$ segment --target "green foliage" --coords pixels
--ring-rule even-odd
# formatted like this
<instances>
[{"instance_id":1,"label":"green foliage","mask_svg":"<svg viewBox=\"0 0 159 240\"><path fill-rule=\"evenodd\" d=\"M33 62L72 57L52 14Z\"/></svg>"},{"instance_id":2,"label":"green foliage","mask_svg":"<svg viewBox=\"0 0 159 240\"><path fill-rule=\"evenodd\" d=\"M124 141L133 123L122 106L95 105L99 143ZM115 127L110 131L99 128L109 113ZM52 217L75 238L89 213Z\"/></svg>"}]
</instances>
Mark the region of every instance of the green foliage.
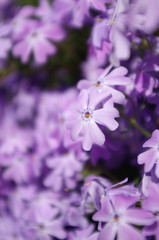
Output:
<instances>
[{"instance_id":1,"label":"green foliage","mask_svg":"<svg viewBox=\"0 0 159 240\"><path fill-rule=\"evenodd\" d=\"M15 5L20 5L21 6L28 5L32 5L37 6L38 4L38 0L15 0Z\"/></svg>"}]
</instances>

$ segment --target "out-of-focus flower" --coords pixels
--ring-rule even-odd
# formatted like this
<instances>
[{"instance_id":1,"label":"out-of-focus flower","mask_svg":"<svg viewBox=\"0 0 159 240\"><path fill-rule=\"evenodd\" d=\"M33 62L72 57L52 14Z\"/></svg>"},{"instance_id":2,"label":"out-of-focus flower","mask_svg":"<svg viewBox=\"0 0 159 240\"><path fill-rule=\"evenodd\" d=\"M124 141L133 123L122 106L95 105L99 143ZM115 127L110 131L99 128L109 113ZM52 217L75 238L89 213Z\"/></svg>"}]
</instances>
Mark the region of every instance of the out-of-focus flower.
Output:
<instances>
[{"instance_id":1,"label":"out-of-focus flower","mask_svg":"<svg viewBox=\"0 0 159 240\"><path fill-rule=\"evenodd\" d=\"M145 227L143 230L145 236L150 236L155 235L156 239L157 240L159 239L159 218L158 214L159 208L159 186L158 184L151 181L148 181L146 188L146 196L142 203L143 210L144 209L150 211L156 216L155 223L150 226Z\"/></svg>"},{"instance_id":2,"label":"out-of-focus flower","mask_svg":"<svg viewBox=\"0 0 159 240\"><path fill-rule=\"evenodd\" d=\"M68 240L82 240L80 239L85 240L97 240L98 238L98 234L97 232L93 233L94 227L95 226L91 225L87 227L87 228L79 230L77 230L71 233L71 231L68 235Z\"/></svg>"},{"instance_id":3,"label":"out-of-focus flower","mask_svg":"<svg viewBox=\"0 0 159 240\"><path fill-rule=\"evenodd\" d=\"M149 148L148 150L142 153L138 156L138 163L141 164L145 164L144 169L144 170L146 173L151 171L154 166L155 166L155 173L158 178L159 178L159 130L155 130L152 134L152 137L144 143L143 147Z\"/></svg>"},{"instance_id":4,"label":"out-of-focus flower","mask_svg":"<svg viewBox=\"0 0 159 240\"><path fill-rule=\"evenodd\" d=\"M33 53L36 63L42 64L46 62L48 56L53 55L56 53L56 47L50 42L53 41L60 41L65 38L65 33L63 29L57 24L47 24L42 25L37 22L32 20L32 26L27 34L18 42L14 45L13 50L13 55L17 57L20 57L22 62L24 63L28 61L31 54L32 53ZM25 51L22 50L25 49Z\"/></svg>"},{"instance_id":5,"label":"out-of-focus flower","mask_svg":"<svg viewBox=\"0 0 159 240\"><path fill-rule=\"evenodd\" d=\"M100 200L103 195L105 196L106 188L107 188L112 185L111 184L108 180L98 176L90 176L86 178L82 189L82 194L81 209L82 213L88 213L93 212L96 210L94 209L99 210L101 206Z\"/></svg>"},{"instance_id":6,"label":"out-of-focus flower","mask_svg":"<svg viewBox=\"0 0 159 240\"><path fill-rule=\"evenodd\" d=\"M144 237L141 232L132 226L130 225L140 225L144 226L151 225L155 220L153 216L150 212L140 209L134 207L130 207L133 206L136 202L136 198L122 194L116 194L112 196L110 197L112 198L105 197L101 199L101 208L98 212L94 214L93 219L93 220L98 221L101 223L106 223L101 229L98 239L100 240L104 240L106 235L110 240L114 240L117 235L117 239L138 239L142 240L145 238Z\"/></svg>"},{"instance_id":7,"label":"out-of-focus flower","mask_svg":"<svg viewBox=\"0 0 159 240\"><path fill-rule=\"evenodd\" d=\"M59 191L59 190L67 188L70 189L74 188L76 185L77 180L80 179L80 173L83 167L82 161L81 160L83 159L78 159L78 155L73 151L69 150L71 151L62 152L51 157L47 159L46 163L48 167L53 169L51 173L46 177L44 181L44 185L48 187L52 187L55 191Z\"/></svg>"}]
</instances>

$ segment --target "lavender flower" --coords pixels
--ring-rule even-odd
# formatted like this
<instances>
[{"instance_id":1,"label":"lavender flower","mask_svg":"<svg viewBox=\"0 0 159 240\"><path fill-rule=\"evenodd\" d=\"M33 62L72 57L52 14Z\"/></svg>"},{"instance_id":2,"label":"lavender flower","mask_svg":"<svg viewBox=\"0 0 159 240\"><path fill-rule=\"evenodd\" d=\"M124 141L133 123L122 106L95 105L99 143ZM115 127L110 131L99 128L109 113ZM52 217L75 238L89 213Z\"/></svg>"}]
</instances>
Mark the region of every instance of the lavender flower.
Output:
<instances>
[{"instance_id":1,"label":"lavender flower","mask_svg":"<svg viewBox=\"0 0 159 240\"><path fill-rule=\"evenodd\" d=\"M99 103L105 99L105 94L98 95L96 91L92 91L88 92L86 89L82 90L79 96L78 107L78 113L75 121L71 130L71 133L73 140L77 140L77 139L80 134L83 138L83 149L87 151L91 150L92 144L103 145L105 141L105 137L104 135L98 126L97 123L105 126L111 130L112 131L114 131L118 126L118 124L114 118L119 117L117 109L114 108L112 101L110 98L104 103L103 108L97 109L96 108ZM109 97L108 93L107 96Z\"/></svg>"},{"instance_id":2,"label":"lavender flower","mask_svg":"<svg viewBox=\"0 0 159 240\"><path fill-rule=\"evenodd\" d=\"M123 93L115 89L114 86L118 85L119 86L125 86L129 84L130 83L130 79L127 77L124 76L127 74L127 69L123 67L120 67L115 69L110 72L110 71L112 67L110 64L110 66L105 69L106 70L101 70L99 69L94 76L94 77L95 78L90 80L92 81L82 80L78 83L78 88L82 89L85 88L97 88L97 89L99 93L102 92L106 91L106 96L108 91L111 95L112 94L113 101L118 103L122 103L124 101L125 97Z\"/></svg>"},{"instance_id":3,"label":"lavender flower","mask_svg":"<svg viewBox=\"0 0 159 240\"><path fill-rule=\"evenodd\" d=\"M149 148L148 150L142 153L138 156L138 163L141 164L145 164L144 169L144 170L146 173L151 171L154 166L155 168L155 173L158 178L159 178L159 167L158 154L158 150L159 134L159 130L155 130L152 134L152 137L144 143L143 147L145 147Z\"/></svg>"},{"instance_id":4,"label":"lavender flower","mask_svg":"<svg viewBox=\"0 0 159 240\"><path fill-rule=\"evenodd\" d=\"M65 34L61 27L57 24L52 24L42 25L35 21L32 21L30 29L28 33L24 36L22 40L15 44L13 51L14 56L19 57L20 57L23 63L27 62L28 61L31 54L32 52L34 55L35 61L40 64L42 64L46 62L48 56L53 55L56 53L56 48L52 43L51 45L50 40L56 41L60 41L64 38ZM25 53L21 50L25 48Z\"/></svg>"},{"instance_id":5,"label":"lavender flower","mask_svg":"<svg viewBox=\"0 0 159 240\"><path fill-rule=\"evenodd\" d=\"M141 239L145 239L144 238L141 232L133 227L131 224L138 225L151 225L155 220L153 216L150 212L132 207L131 206L135 204L136 200L130 196L125 196L122 194L115 194L113 197L112 195L110 200L108 197L101 198L101 208L98 212L94 214L93 219L93 220L98 221L102 223L106 223L100 231L98 239L101 240L105 239L105 236L108 236L110 240L116 239L115 238L117 234L117 239L131 239Z\"/></svg>"}]
</instances>

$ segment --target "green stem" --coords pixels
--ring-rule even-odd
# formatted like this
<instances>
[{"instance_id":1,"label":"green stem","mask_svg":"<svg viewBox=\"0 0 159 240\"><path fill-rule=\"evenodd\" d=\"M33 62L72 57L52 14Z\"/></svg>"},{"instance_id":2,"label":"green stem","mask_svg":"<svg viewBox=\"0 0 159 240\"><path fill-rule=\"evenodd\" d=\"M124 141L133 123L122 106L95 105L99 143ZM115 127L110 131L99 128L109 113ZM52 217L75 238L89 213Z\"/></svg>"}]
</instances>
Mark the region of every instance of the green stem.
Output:
<instances>
[{"instance_id":1,"label":"green stem","mask_svg":"<svg viewBox=\"0 0 159 240\"><path fill-rule=\"evenodd\" d=\"M145 137L150 138L151 137L151 133L140 126L137 122L135 118L130 118L129 120L130 124L141 132Z\"/></svg>"},{"instance_id":2,"label":"green stem","mask_svg":"<svg viewBox=\"0 0 159 240\"><path fill-rule=\"evenodd\" d=\"M151 133L150 132L146 130L137 123L136 119L132 117L133 118L130 118L122 112L120 110L120 116L127 120L131 125L142 133L145 137L150 138L151 137Z\"/></svg>"}]
</instances>

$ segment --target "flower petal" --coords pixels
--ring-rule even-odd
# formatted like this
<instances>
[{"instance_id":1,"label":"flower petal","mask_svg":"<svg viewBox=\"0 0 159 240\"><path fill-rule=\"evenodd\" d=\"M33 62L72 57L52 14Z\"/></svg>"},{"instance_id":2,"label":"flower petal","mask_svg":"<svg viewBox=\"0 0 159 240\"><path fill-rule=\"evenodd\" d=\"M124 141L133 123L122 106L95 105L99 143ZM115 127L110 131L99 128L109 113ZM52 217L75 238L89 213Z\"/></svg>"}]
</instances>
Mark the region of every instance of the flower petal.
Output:
<instances>
[{"instance_id":1,"label":"flower petal","mask_svg":"<svg viewBox=\"0 0 159 240\"><path fill-rule=\"evenodd\" d=\"M84 135L83 146L84 150L89 151L91 148L93 143L99 145L103 145L105 141L105 137L101 130L100 129L94 121L89 121L91 122L85 123L84 128Z\"/></svg>"},{"instance_id":2,"label":"flower petal","mask_svg":"<svg viewBox=\"0 0 159 240\"><path fill-rule=\"evenodd\" d=\"M159 130L155 130L152 134L152 136L149 140L144 143L143 147L155 147L159 145Z\"/></svg>"},{"instance_id":3,"label":"flower petal","mask_svg":"<svg viewBox=\"0 0 159 240\"><path fill-rule=\"evenodd\" d=\"M148 150L142 153L138 156L138 163L141 164L145 164L145 172L149 172L151 170L155 163L157 159L157 157L156 150L152 149L151 149L149 150Z\"/></svg>"},{"instance_id":4,"label":"flower petal","mask_svg":"<svg viewBox=\"0 0 159 240\"><path fill-rule=\"evenodd\" d=\"M73 122L73 126L71 130L71 137L73 141L77 140L78 137L83 128L83 125L81 120L79 119L78 119Z\"/></svg>"},{"instance_id":5,"label":"flower petal","mask_svg":"<svg viewBox=\"0 0 159 240\"><path fill-rule=\"evenodd\" d=\"M146 225L150 225L154 223L155 219L152 213L149 212L142 209L138 209L132 208L130 209L128 209L125 214L124 218L126 221L128 223L136 225L140 225L144 226Z\"/></svg>"},{"instance_id":6,"label":"flower petal","mask_svg":"<svg viewBox=\"0 0 159 240\"><path fill-rule=\"evenodd\" d=\"M127 224L121 224L118 231L118 240L145 240L145 239L141 232Z\"/></svg>"},{"instance_id":7,"label":"flower petal","mask_svg":"<svg viewBox=\"0 0 159 240\"><path fill-rule=\"evenodd\" d=\"M115 237L117 232L117 228L116 228L115 224L109 223L110 224L106 224L105 226L99 234L98 240L106 240L106 238L110 240L114 240ZM124 237L122 240L124 239L125 240Z\"/></svg>"},{"instance_id":8,"label":"flower petal","mask_svg":"<svg viewBox=\"0 0 159 240\"><path fill-rule=\"evenodd\" d=\"M108 109L109 110L102 108L104 109L99 109L94 111L93 113L93 117L96 122L107 127L108 128L112 131L113 131L117 128L119 124L118 123L114 118L115 117L113 111L111 113L111 108L110 110ZM117 113L116 110L115 113Z\"/></svg>"},{"instance_id":9,"label":"flower petal","mask_svg":"<svg viewBox=\"0 0 159 240\"><path fill-rule=\"evenodd\" d=\"M93 220L103 222L109 222L109 221L112 215L113 217L114 213L112 206L108 197L103 197L105 198L101 198L101 209L94 214L92 218Z\"/></svg>"}]
</instances>

